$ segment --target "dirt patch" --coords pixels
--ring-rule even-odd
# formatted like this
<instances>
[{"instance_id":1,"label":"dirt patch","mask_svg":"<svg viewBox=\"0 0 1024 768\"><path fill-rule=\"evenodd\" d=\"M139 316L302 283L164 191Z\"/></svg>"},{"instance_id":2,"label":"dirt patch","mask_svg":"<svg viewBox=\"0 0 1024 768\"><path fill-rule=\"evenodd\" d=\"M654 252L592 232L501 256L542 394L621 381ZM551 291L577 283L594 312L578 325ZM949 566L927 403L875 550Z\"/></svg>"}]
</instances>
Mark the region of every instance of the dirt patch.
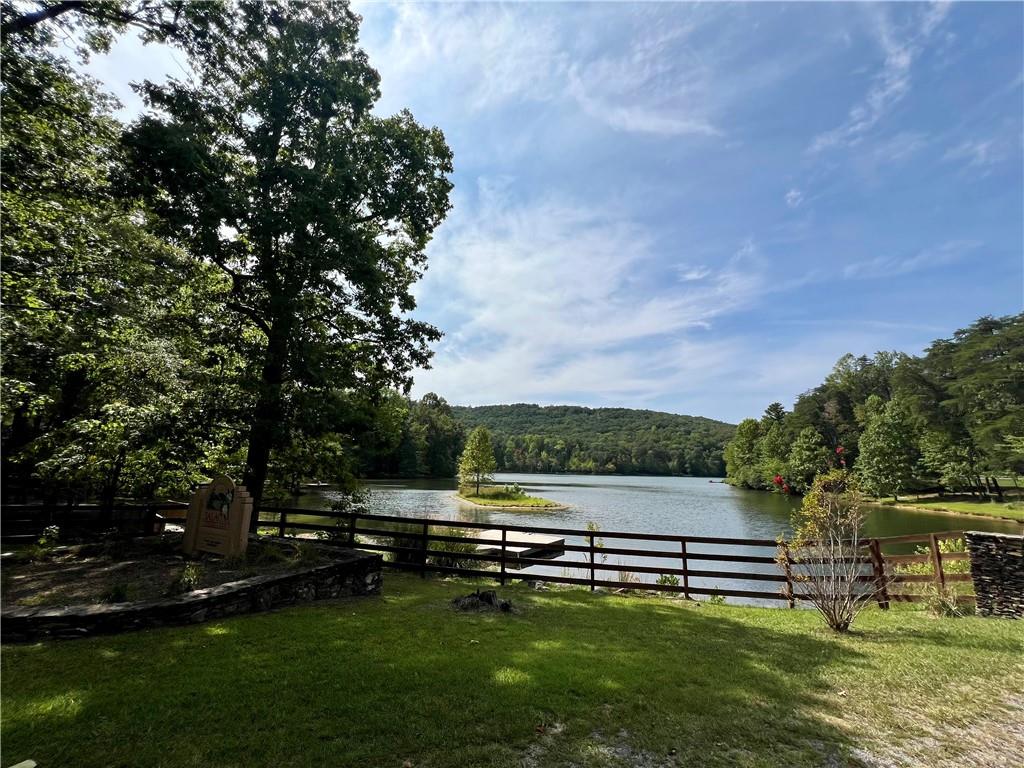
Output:
<instances>
[{"instance_id":1,"label":"dirt patch","mask_svg":"<svg viewBox=\"0 0 1024 768\"><path fill-rule=\"evenodd\" d=\"M283 574L316 564L321 556L317 549L301 543L251 542L244 557L226 559L210 555L186 559L180 551L182 534L167 534L127 541L121 540L59 548L42 560L5 559L2 574L3 601L6 606L44 607L127 602L158 599L260 575Z\"/></svg>"},{"instance_id":2,"label":"dirt patch","mask_svg":"<svg viewBox=\"0 0 1024 768\"><path fill-rule=\"evenodd\" d=\"M1011 697L1003 702L994 702L988 716L968 724L927 722L908 713L908 724L926 732L922 735L853 749L853 754L867 768L961 768L968 765L989 768L1019 768L1024 750L1024 695Z\"/></svg>"}]
</instances>

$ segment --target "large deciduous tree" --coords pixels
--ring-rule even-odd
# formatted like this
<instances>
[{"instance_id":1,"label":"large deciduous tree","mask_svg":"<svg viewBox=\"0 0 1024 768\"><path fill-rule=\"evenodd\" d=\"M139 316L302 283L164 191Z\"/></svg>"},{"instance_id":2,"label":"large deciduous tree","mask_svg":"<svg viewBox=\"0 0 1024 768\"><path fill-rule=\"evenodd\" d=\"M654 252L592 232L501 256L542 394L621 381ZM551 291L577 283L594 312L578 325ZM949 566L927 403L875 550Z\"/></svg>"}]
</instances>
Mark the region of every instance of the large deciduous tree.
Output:
<instances>
[{"instance_id":1,"label":"large deciduous tree","mask_svg":"<svg viewBox=\"0 0 1024 768\"><path fill-rule=\"evenodd\" d=\"M135 124L126 141L137 171L128 182L144 193L163 220L165 236L222 270L232 284L225 306L261 334L262 345L252 371L254 406L248 420L245 482L258 504L262 495L271 453L296 439L294 424L316 424L300 412L320 408L320 393L331 391L379 391L388 386L407 388L411 369L429 361L428 343L440 336L435 328L406 316L416 305L409 289L424 271L426 242L448 212L452 156L439 129L419 126L408 111L386 118L370 112L379 95L379 77L357 44L359 19L344 2L244 2L233 6L220 41L191 59L195 78L142 88L151 112Z\"/></svg>"},{"instance_id":2,"label":"large deciduous tree","mask_svg":"<svg viewBox=\"0 0 1024 768\"><path fill-rule=\"evenodd\" d=\"M202 356L216 344L215 333L201 307L220 278L161 240L146 227L147 211L137 201L118 197L110 176L124 162L119 147L120 126L110 116L111 101L31 37L11 35L3 38L2 226L3 266L3 491L33 492L40 484L48 498L65 491L72 497L97 496L109 507L122 489L141 496L187 490L195 478L191 472L204 449L197 441L177 440L179 435L201 431L194 427L209 371Z\"/></svg>"},{"instance_id":3,"label":"large deciduous tree","mask_svg":"<svg viewBox=\"0 0 1024 768\"><path fill-rule=\"evenodd\" d=\"M918 455L916 431L908 410L898 397L884 403L878 395L873 395L868 398L864 408L865 429L860 437L857 474L864 487L876 496L892 496L897 499L900 492L906 488L913 477Z\"/></svg>"}]
</instances>

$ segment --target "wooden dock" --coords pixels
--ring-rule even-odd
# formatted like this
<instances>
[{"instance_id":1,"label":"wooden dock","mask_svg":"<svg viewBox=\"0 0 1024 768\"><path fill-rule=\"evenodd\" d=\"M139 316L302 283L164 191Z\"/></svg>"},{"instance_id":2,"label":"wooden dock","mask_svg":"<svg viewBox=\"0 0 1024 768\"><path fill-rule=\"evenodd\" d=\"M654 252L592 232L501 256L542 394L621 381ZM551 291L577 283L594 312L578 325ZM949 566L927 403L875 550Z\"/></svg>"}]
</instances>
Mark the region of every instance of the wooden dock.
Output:
<instances>
[{"instance_id":1,"label":"wooden dock","mask_svg":"<svg viewBox=\"0 0 1024 768\"><path fill-rule=\"evenodd\" d=\"M505 550L507 559L515 559L519 557L555 557L564 553L565 542L564 538L530 532L510 531L507 534ZM501 551L502 531L498 529L490 529L479 532L475 538L486 539L496 544L477 544L477 551L484 554L500 555Z\"/></svg>"}]
</instances>

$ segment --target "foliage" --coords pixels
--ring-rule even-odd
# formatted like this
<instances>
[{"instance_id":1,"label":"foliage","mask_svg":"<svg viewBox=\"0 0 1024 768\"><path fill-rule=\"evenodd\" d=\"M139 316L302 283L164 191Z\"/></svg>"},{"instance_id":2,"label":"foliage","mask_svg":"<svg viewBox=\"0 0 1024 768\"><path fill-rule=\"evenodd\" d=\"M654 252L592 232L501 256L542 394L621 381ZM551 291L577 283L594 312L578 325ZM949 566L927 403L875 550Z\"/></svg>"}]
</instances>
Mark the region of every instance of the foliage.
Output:
<instances>
[{"instance_id":1,"label":"foliage","mask_svg":"<svg viewBox=\"0 0 1024 768\"><path fill-rule=\"evenodd\" d=\"M203 573L203 567L200 563L194 562L190 562L185 564L181 572L174 580L168 588L168 595L177 595L187 593L198 589Z\"/></svg>"},{"instance_id":2,"label":"foliage","mask_svg":"<svg viewBox=\"0 0 1024 768\"><path fill-rule=\"evenodd\" d=\"M374 396L386 387L408 387L410 370L429 360L428 343L440 337L435 328L406 316L416 306L410 288L424 270L426 243L449 208L451 154L439 129L420 128L409 112L383 118L370 111L379 96L379 77L357 44L359 18L346 5L240 1L225 19L222 43L192 58L193 80L144 85L143 92L151 111L133 126L125 141L135 174L125 182L152 203L166 236L224 273L230 284L223 306L258 337L248 371L253 403L245 417L247 437L245 483L259 504L273 453L297 441L331 435L346 418L345 405L352 396Z\"/></svg>"},{"instance_id":3,"label":"foliage","mask_svg":"<svg viewBox=\"0 0 1024 768\"><path fill-rule=\"evenodd\" d=\"M847 631L859 612L875 594L875 588L866 586L859 578L864 574L863 559L864 555L860 534L864 518L857 480L847 470L833 470L816 477L793 521L794 534L788 549L780 547L779 559L792 558L791 566L794 583L800 586L799 595L813 604L831 629L841 633Z\"/></svg>"},{"instance_id":4,"label":"foliage","mask_svg":"<svg viewBox=\"0 0 1024 768\"><path fill-rule=\"evenodd\" d=\"M511 472L568 472L590 474L625 474L723 476L725 469L721 450L734 431L731 425L703 418L632 409L516 404L476 407L453 407L454 417L468 429L485 425L494 435L497 470Z\"/></svg>"},{"instance_id":5,"label":"foliage","mask_svg":"<svg viewBox=\"0 0 1024 768\"><path fill-rule=\"evenodd\" d=\"M680 579L675 574L659 574L656 583L660 585L675 586L680 586Z\"/></svg>"},{"instance_id":6,"label":"foliage","mask_svg":"<svg viewBox=\"0 0 1024 768\"><path fill-rule=\"evenodd\" d=\"M429 563L436 566L458 568L473 568L478 569L484 567L484 563L471 557L462 557L461 555L472 554L476 553L477 544L466 541L432 541L430 547L434 553L429 556ZM440 535L451 536L463 536L465 532L457 529L446 528L440 531ZM436 554L439 550L442 554Z\"/></svg>"},{"instance_id":7,"label":"foliage","mask_svg":"<svg viewBox=\"0 0 1024 768\"><path fill-rule=\"evenodd\" d=\"M801 493L806 492L810 487L816 475L828 469L831 459L831 455L824 443L823 439L815 428L808 426L801 430L791 447L786 464L787 475L794 490Z\"/></svg>"},{"instance_id":8,"label":"foliage","mask_svg":"<svg viewBox=\"0 0 1024 768\"><path fill-rule=\"evenodd\" d=\"M1024 444L1014 437L1024 432L1024 314L999 318L984 317L947 339L936 340L920 357L881 351L872 357L843 355L822 384L800 396L788 414L774 402L760 420L744 420L725 449L727 480L744 488L771 488L775 472L791 480L794 490L804 491L815 472L837 464L858 470L864 480L865 489L882 496L923 489L1003 496L996 475L1019 476L1024 470ZM793 445L780 464L779 445Z\"/></svg>"},{"instance_id":9,"label":"foliage","mask_svg":"<svg viewBox=\"0 0 1024 768\"><path fill-rule=\"evenodd\" d=\"M950 585L940 585L932 583L926 586L926 598L925 603L929 611L934 615L941 618L948 618L965 616L966 609L960 598L956 588Z\"/></svg>"},{"instance_id":10,"label":"foliage","mask_svg":"<svg viewBox=\"0 0 1024 768\"><path fill-rule=\"evenodd\" d=\"M391 118L373 113L380 80L357 45L358 19L345 4L237 2L228 14L222 0L197 3L99 0L71 3L3 3L2 184L3 294L2 480L5 495L99 499L108 511L118 496L145 498L184 494L215 473L244 477L255 497L292 494L307 477L347 484L364 468L362 447L402 439L389 410L413 367L426 365L437 330L412 318L411 287L425 269L425 244L447 211L451 155L439 130L419 126L407 111ZM111 116L115 103L56 52L57 42L75 37L85 57L130 28L147 41L167 42L186 55L195 78L140 86L150 110L127 130ZM441 402L420 403L416 420L427 442L412 472L451 475L462 434Z\"/></svg>"},{"instance_id":11,"label":"foliage","mask_svg":"<svg viewBox=\"0 0 1024 768\"><path fill-rule=\"evenodd\" d=\"M101 602L106 603L121 603L130 601L131 585L123 582L119 582L112 585L101 597Z\"/></svg>"},{"instance_id":12,"label":"foliage","mask_svg":"<svg viewBox=\"0 0 1024 768\"><path fill-rule=\"evenodd\" d=\"M380 477L453 477L457 474L458 460L465 444L465 428L455 419L452 407L439 395L428 393L417 402L392 391L386 397L373 417L373 428L360 443L358 450L361 474Z\"/></svg>"},{"instance_id":13,"label":"foliage","mask_svg":"<svg viewBox=\"0 0 1024 768\"><path fill-rule=\"evenodd\" d=\"M859 457L856 471L865 489L873 495L881 497L891 496L895 499L910 484L918 457L916 432L908 410L897 397L884 403L878 395L871 395L863 407L865 428L858 441Z\"/></svg>"},{"instance_id":14,"label":"foliage","mask_svg":"<svg viewBox=\"0 0 1024 768\"><path fill-rule=\"evenodd\" d=\"M491 436L486 427L479 426L472 431L467 440L466 445L459 462L459 474L460 482L475 486L475 495L480 496L481 483L489 481L496 466Z\"/></svg>"}]
</instances>

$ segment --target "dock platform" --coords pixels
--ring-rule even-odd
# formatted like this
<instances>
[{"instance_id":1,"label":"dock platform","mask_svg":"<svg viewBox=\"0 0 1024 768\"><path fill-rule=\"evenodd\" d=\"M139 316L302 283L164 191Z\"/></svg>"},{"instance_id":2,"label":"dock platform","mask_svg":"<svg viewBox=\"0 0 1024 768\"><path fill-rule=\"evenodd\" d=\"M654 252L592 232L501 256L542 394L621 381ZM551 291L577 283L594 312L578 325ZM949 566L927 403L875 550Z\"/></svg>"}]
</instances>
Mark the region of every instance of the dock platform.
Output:
<instances>
[{"instance_id":1,"label":"dock platform","mask_svg":"<svg viewBox=\"0 0 1024 768\"><path fill-rule=\"evenodd\" d=\"M555 557L564 553L565 538L527 532L510 531L507 533L505 550L507 559L514 559L518 557ZM500 555L502 534L500 529L483 530L477 534L475 538L493 540L496 544L477 544L477 551L486 554Z\"/></svg>"}]
</instances>

